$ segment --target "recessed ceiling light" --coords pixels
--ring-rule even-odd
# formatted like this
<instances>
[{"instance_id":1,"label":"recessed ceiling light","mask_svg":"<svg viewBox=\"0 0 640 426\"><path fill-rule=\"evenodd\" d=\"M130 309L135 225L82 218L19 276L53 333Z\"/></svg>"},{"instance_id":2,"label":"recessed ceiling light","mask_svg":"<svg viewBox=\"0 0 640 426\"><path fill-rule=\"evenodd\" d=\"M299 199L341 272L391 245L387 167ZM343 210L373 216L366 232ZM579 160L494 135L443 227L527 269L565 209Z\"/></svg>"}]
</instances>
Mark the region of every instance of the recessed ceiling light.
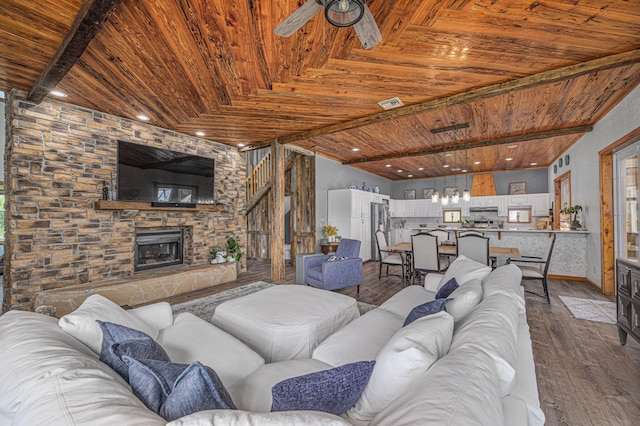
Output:
<instances>
[{"instance_id":1,"label":"recessed ceiling light","mask_svg":"<svg viewBox=\"0 0 640 426\"><path fill-rule=\"evenodd\" d=\"M508 161L512 161L514 159L511 157L509 157L504 160Z\"/></svg>"},{"instance_id":2,"label":"recessed ceiling light","mask_svg":"<svg viewBox=\"0 0 640 426\"><path fill-rule=\"evenodd\" d=\"M448 157L449 157L453 155L454 154L448 153L447 153L443 156Z\"/></svg>"},{"instance_id":3,"label":"recessed ceiling light","mask_svg":"<svg viewBox=\"0 0 640 426\"><path fill-rule=\"evenodd\" d=\"M466 169L462 169L464 170L460 170L464 173L468 172L468 170Z\"/></svg>"},{"instance_id":4,"label":"recessed ceiling light","mask_svg":"<svg viewBox=\"0 0 640 426\"><path fill-rule=\"evenodd\" d=\"M455 172L460 171L462 170L460 169L462 168L456 167L450 169Z\"/></svg>"},{"instance_id":5,"label":"recessed ceiling light","mask_svg":"<svg viewBox=\"0 0 640 426\"><path fill-rule=\"evenodd\" d=\"M421 168L417 169L421 171L424 170L424 167L420 167Z\"/></svg>"},{"instance_id":6,"label":"recessed ceiling light","mask_svg":"<svg viewBox=\"0 0 640 426\"><path fill-rule=\"evenodd\" d=\"M388 165L384 166L388 168L391 167L391 164L387 164Z\"/></svg>"},{"instance_id":7,"label":"recessed ceiling light","mask_svg":"<svg viewBox=\"0 0 640 426\"><path fill-rule=\"evenodd\" d=\"M195 131L195 135L202 137L206 135L205 133L201 131L197 131L196 133Z\"/></svg>"},{"instance_id":8,"label":"recessed ceiling light","mask_svg":"<svg viewBox=\"0 0 640 426\"><path fill-rule=\"evenodd\" d=\"M537 162L533 162L529 164L532 166L538 165L538 163Z\"/></svg>"},{"instance_id":9,"label":"recessed ceiling light","mask_svg":"<svg viewBox=\"0 0 640 426\"><path fill-rule=\"evenodd\" d=\"M506 147L509 149L514 149L518 147L518 145L510 145Z\"/></svg>"},{"instance_id":10,"label":"recessed ceiling light","mask_svg":"<svg viewBox=\"0 0 640 426\"><path fill-rule=\"evenodd\" d=\"M477 165L481 164L481 162L480 161L476 161L472 164Z\"/></svg>"},{"instance_id":11,"label":"recessed ceiling light","mask_svg":"<svg viewBox=\"0 0 640 426\"><path fill-rule=\"evenodd\" d=\"M448 168L450 166L448 164L444 164L443 166L444 168Z\"/></svg>"},{"instance_id":12,"label":"recessed ceiling light","mask_svg":"<svg viewBox=\"0 0 640 426\"><path fill-rule=\"evenodd\" d=\"M396 171L399 173L402 173L403 171L404 170L400 169Z\"/></svg>"},{"instance_id":13,"label":"recessed ceiling light","mask_svg":"<svg viewBox=\"0 0 640 426\"><path fill-rule=\"evenodd\" d=\"M51 91L50 94L57 97L63 97L63 98L68 96L68 95L60 91L54 90L55 91Z\"/></svg>"},{"instance_id":14,"label":"recessed ceiling light","mask_svg":"<svg viewBox=\"0 0 640 426\"><path fill-rule=\"evenodd\" d=\"M151 119L148 116L141 114L140 114L135 117L142 121L148 121Z\"/></svg>"},{"instance_id":15,"label":"recessed ceiling light","mask_svg":"<svg viewBox=\"0 0 640 426\"><path fill-rule=\"evenodd\" d=\"M237 146L239 147L243 147L246 145L242 143L238 143Z\"/></svg>"},{"instance_id":16,"label":"recessed ceiling light","mask_svg":"<svg viewBox=\"0 0 640 426\"><path fill-rule=\"evenodd\" d=\"M352 151L356 152L360 150L359 148L352 148Z\"/></svg>"},{"instance_id":17,"label":"recessed ceiling light","mask_svg":"<svg viewBox=\"0 0 640 426\"><path fill-rule=\"evenodd\" d=\"M410 178L414 176L411 174L408 175L409 179Z\"/></svg>"}]
</instances>

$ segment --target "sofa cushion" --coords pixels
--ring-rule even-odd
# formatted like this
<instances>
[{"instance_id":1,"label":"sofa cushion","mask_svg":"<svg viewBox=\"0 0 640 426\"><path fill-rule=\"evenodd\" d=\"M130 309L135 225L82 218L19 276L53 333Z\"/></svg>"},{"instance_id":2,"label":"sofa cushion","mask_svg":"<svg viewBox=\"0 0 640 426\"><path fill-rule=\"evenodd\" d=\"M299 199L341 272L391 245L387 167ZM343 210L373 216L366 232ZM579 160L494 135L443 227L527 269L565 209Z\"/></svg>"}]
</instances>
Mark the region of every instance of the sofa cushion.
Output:
<instances>
[{"instance_id":1,"label":"sofa cushion","mask_svg":"<svg viewBox=\"0 0 640 426\"><path fill-rule=\"evenodd\" d=\"M403 325L404 318L380 308L376 308L366 313L337 331L322 342L313 352L312 358L316 359L332 366L338 366L355 362L373 360L388 341Z\"/></svg>"},{"instance_id":2,"label":"sofa cushion","mask_svg":"<svg viewBox=\"0 0 640 426\"><path fill-rule=\"evenodd\" d=\"M103 339L102 332L96 320L106 321L122 325L145 333L155 340L158 336L159 330L155 328L137 316L126 311L115 303L104 297L96 294L90 296L74 311L60 318L58 325L65 331L92 349L96 354L100 353Z\"/></svg>"},{"instance_id":3,"label":"sofa cushion","mask_svg":"<svg viewBox=\"0 0 640 426\"><path fill-rule=\"evenodd\" d=\"M445 312L435 314L421 318L399 330L383 348L376 358L376 362L371 377L358 401L347 413L348 418L365 421L371 419L392 401L407 391L416 380L439 358L447 353L451 341L453 330L453 318Z\"/></svg>"},{"instance_id":4,"label":"sofa cushion","mask_svg":"<svg viewBox=\"0 0 640 426\"><path fill-rule=\"evenodd\" d=\"M512 298L514 303L517 305L520 316L525 317L526 313L525 300L522 291L521 280L522 282L522 272L515 264L508 264L495 269L486 278L482 280L483 293L485 298L497 294L502 294L507 295Z\"/></svg>"},{"instance_id":5,"label":"sofa cushion","mask_svg":"<svg viewBox=\"0 0 640 426\"><path fill-rule=\"evenodd\" d=\"M517 342L518 315L517 308L510 297L500 294L496 294L485 299L479 304L467 315L456 324L456 329L451 343L450 352L454 352L462 348L470 348L484 352L494 360L500 386L501 396L506 396L512 389L515 379L517 354L516 350Z\"/></svg>"},{"instance_id":6,"label":"sofa cushion","mask_svg":"<svg viewBox=\"0 0 640 426\"><path fill-rule=\"evenodd\" d=\"M167 424L167 426L349 426L352 425L342 418L332 414L315 411L296 411L260 413L236 410L209 410L195 413L181 418Z\"/></svg>"},{"instance_id":7,"label":"sofa cushion","mask_svg":"<svg viewBox=\"0 0 640 426\"><path fill-rule=\"evenodd\" d=\"M0 316L0 412L12 419L14 425L34 425L39 424L62 425L89 425L107 426L119 424L136 425L165 425L165 421L156 414L148 410L133 394L128 385L116 372L98 360L98 356L86 346L60 328L55 318L30 312L10 311Z\"/></svg>"},{"instance_id":8,"label":"sofa cushion","mask_svg":"<svg viewBox=\"0 0 640 426\"><path fill-rule=\"evenodd\" d=\"M236 409L234 403L216 373L212 369L197 362L188 365L152 360L138 360L125 356L123 358L129 367L129 378L134 394L150 409L169 421L173 420L198 411L213 409Z\"/></svg>"},{"instance_id":9,"label":"sofa cushion","mask_svg":"<svg viewBox=\"0 0 640 426\"><path fill-rule=\"evenodd\" d=\"M450 294L459 287L459 285L455 277L453 277L442 286L439 289L436 294L435 298L438 299L443 299L449 297Z\"/></svg>"},{"instance_id":10,"label":"sofa cushion","mask_svg":"<svg viewBox=\"0 0 640 426\"><path fill-rule=\"evenodd\" d=\"M409 388L377 414L370 422L369 426L407 426L422 425L497 426L504 425L503 410L499 393L494 363L485 353L471 349L464 349L454 353L450 353L440 359Z\"/></svg>"},{"instance_id":11,"label":"sofa cushion","mask_svg":"<svg viewBox=\"0 0 640 426\"><path fill-rule=\"evenodd\" d=\"M331 369L331 366L320 361L308 358L283 361L263 365L255 371L246 377L240 380L228 389L231 396L238 409L256 412L267 412L271 411L273 402L272 395L272 388L278 383L284 380L314 372Z\"/></svg>"},{"instance_id":12,"label":"sofa cushion","mask_svg":"<svg viewBox=\"0 0 640 426\"><path fill-rule=\"evenodd\" d=\"M196 360L214 369L226 387L229 387L264 364L264 359L241 341L210 323L189 313L176 314L173 325L161 331L158 340L174 363L190 364Z\"/></svg>"},{"instance_id":13,"label":"sofa cushion","mask_svg":"<svg viewBox=\"0 0 640 426\"><path fill-rule=\"evenodd\" d=\"M438 292L450 279L455 277L459 285L463 285L472 279L477 279L482 280L492 271L491 267L470 259L463 255L460 255L452 262L442 277L438 288Z\"/></svg>"},{"instance_id":14,"label":"sofa cushion","mask_svg":"<svg viewBox=\"0 0 640 426\"><path fill-rule=\"evenodd\" d=\"M410 311L415 307L424 303L435 299L435 293L424 289L422 286L412 285L399 291L379 306L379 308L393 313L403 318L406 318Z\"/></svg>"},{"instance_id":15,"label":"sofa cushion","mask_svg":"<svg viewBox=\"0 0 640 426\"><path fill-rule=\"evenodd\" d=\"M272 411L307 410L315 410L340 415L347 411L357 401L370 377L375 361L361 361L345 365L286 379L276 384L272 389Z\"/></svg>"},{"instance_id":16,"label":"sofa cushion","mask_svg":"<svg viewBox=\"0 0 640 426\"><path fill-rule=\"evenodd\" d=\"M452 300L446 305L446 311L457 321L461 319L471 311L482 299L483 294L480 280L474 279L467 282L453 291L449 296Z\"/></svg>"},{"instance_id":17,"label":"sofa cushion","mask_svg":"<svg viewBox=\"0 0 640 426\"><path fill-rule=\"evenodd\" d=\"M447 298L449 299L438 299L427 302L418 306L414 307L411 311L407 316L403 324L403 328L416 320L425 316L432 315L439 312L446 311L446 304L453 299Z\"/></svg>"},{"instance_id":18,"label":"sofa cushion","mask_svg":"<svg viewBox=\"0 0 640 426\"><path fill-rule=\"evenodd\" d=\"M164 349L149 336L143 332L113 323L101 321L97 320L103 334L103 341L100 356L100 360L110 366L128 382L128 365L121 359L125 355L137 359L151 359L169 362L170 360Z\"/></svg>"}]
</instances>

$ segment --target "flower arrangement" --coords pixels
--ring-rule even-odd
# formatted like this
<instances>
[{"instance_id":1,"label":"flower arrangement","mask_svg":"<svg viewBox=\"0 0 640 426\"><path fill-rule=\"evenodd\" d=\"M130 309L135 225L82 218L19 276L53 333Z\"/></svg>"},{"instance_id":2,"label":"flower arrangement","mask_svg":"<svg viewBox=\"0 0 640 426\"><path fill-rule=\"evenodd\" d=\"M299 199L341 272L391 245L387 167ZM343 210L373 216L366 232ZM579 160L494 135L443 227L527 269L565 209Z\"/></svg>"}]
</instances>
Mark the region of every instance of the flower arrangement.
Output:
<instances>
[{"instance_id":1,"label":"flower arrangement","mask_svg":"<svg viewBox=\"0 0 640 426\"><path fill-rule=\"evenodd\" d=\"M323 227L323 232L326 236L330 237L333 236L337 236L338 229L334 226L330 225L327 225Z\"/></svg>"},{"instance_id":2,"label":"flower arrangement","mask_svg":"<svg viewBox=\"0 0 640 426\"><path fill-rule=\"evenodd\" d=\"M563 209L561 209L560 213L564 214L573 215L573 221L577 220L577 215L579 211L582 211L582 206L580 205L576 205L569 207L566 202Z\"/></svg>"}]
</instances>

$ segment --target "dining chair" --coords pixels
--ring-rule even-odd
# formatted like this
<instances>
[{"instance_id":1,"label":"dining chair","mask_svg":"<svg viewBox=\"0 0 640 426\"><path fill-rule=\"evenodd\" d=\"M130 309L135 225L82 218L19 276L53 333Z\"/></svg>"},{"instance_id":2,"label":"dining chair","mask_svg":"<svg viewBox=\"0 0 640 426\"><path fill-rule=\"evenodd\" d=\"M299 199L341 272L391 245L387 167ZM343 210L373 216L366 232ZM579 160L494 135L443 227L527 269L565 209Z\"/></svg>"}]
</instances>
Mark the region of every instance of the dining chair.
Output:
<instances>
[{"instance_id":1,"label":"dining chair","mask_svg":"<svg viewBox=\"0 0 640 426\"><path fill-rule=\"evenodd\" d=\"M423 272L443 272L448 267L448 263L442 263L438 251L438 237L429 233L420 233L411 236L412 248L412 267L413 281L415 285L416 278L421 279Z\"/></svg>"},{"instance_id":2,"label":"dining chair","mask_svg":"<svg viewBox=\"0 0 640 426\"><path fill-rule=\"evenodd\" d=\"M542 282L544 294L541 294L527 290L524 291L542 297L546 298L548 304L550 304L550 298L548 289L547 276L549 265L556 237L555 232L548 240L544 255L541 257L529 256L522 256L518 258L508 258L506 262L508 264L515 262L514 265L518 266L522 272L522 280L541 280Z\"/></svg>"},{"instance_id":3,"label":"dining chair","mask_svg":"<svg viewBox=\"0 0 640 426\"><path fill-rule=\"evenodd\" d=\"M463 230L465 231L460 231L458 232L458 236L473 235L481 236L484 237L484 232L472 230Z\"/></svg>"},{"instance_id":4,"label":"dining chair","mask_svg":"<svg viewBox=\"0 0 640 426\"><path fill-rule=\"evenodd\" d=\"M383 231L378 230L375 234L378 251L380 260L379 265L379 281L381 278L382 265L386 265L386 276L389 276L389 266L400 266L401 270L401 275L392 274L390 275L395 276L404 277L404 259L400 253L394 252L388 250L388 244L386 240L386 237Z\"/></svg>"},{"instance_id":5,"label":"dining chair","mask_svg":"<svg viewBox=\"0 0 640 426\"><path fill-rule=\"evenodd\" d=\"M457 256L463 255L468 258L488 266L492 266L489 254L489 238L487 237L475 235L465 235L463 236L458 236L456 242L456 250Z\"/></svg>"},{"instance_id":6,"label":"dining chair","mask_svg":"<svg viewBox=\"0 0 640 426\"><path fill-rule=\"evenodd\" d=\"M429 234L437 236L437 240L438 244L439 245L446 241L450 239L450 235L449 231L444 230L440 229L435 229L428 232Z\"/></svg>"}]
</instances>

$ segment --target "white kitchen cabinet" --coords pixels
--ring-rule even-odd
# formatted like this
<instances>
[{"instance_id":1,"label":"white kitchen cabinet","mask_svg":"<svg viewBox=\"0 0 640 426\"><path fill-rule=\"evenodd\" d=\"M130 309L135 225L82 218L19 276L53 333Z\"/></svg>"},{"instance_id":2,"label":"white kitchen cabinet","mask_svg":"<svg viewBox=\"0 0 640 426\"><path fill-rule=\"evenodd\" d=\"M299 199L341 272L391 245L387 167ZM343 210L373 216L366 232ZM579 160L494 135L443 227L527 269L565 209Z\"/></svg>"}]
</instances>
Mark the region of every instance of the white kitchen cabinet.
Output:
<instances>
[{"instance_id":1,"label":"white kitchen cabinet","mask_svg":"<svg viewBox=\"0 0 640 426\"><path fill-rule=\"evenodd\" d=\"M508 206L514 206L518 207L525 206L531 206L531 201L529 195L525 194L520 194L522 195L509 195L508 202Z\"/></svg>"},{"instance_id":2,"label":"white kitchen cabinet","mask_svg":"<svg viewBox=\"0 0 640 426\"><path fill-rule=\"evenodd\" d=\"M549 214L550 203L549 202L549 193L543 193L541 194L530 194L531 203L532 207L532 216L548 216Z\"/></svg>"},{"instance_id":3,"label":"white kitchen cabinet","mask_svg":"<svg viewBox=\"0 0 640 426\"><path fill-rule=\"evenodd\" d=\"M497 200L498 216L501 217L507 217L508 215L509 197L511 197L507 195L504 195L500 196L496 196Z\"/></svg>"},{"instance_id":4,"label":"white kitchen cabinet","mask_svg":"<svg viewBox=\"0 0 640 426\"><path fill-rule=\"evenodd\" d=\"M406 217L407 212L407 208L406 204L407 200L391 200L391 207L392 205L391 213L391 217Z\"/></svg>"},{"instance_id":5,"label":"white kitchen cabinet","mask_svg":"<svg viewBox=\"0 0 640 426\"><path fill-rule=\"evenodd\" d=\"M442 207L440 202L435 203L430 200L428 200L427 205L427 217L440 218L442 218Z\"/></svg>"},{"instance_id":6,"label":"white kitchen cabinet","mask_svg":"<svg viewBox=\"0 0 640 426\"><path fill-rule=\"evenodd\" d=\"M405 207L406 205L405 216L408 217L416 217L416 212L417 200L413 199L415 200L405 200Z\"/></svg>"},{"instance_id":7,"label":"white kitchen cabinet","mask_svg":"<svg viewBox=\"0 0 640 426\"><path fill-rule=\"evenodd\" d=\"M429 204L433 204L431 200L423 199L417 199L419 200L415 200L415 217L428 217L429 215Z\"/></svg>"}]
</instances>

